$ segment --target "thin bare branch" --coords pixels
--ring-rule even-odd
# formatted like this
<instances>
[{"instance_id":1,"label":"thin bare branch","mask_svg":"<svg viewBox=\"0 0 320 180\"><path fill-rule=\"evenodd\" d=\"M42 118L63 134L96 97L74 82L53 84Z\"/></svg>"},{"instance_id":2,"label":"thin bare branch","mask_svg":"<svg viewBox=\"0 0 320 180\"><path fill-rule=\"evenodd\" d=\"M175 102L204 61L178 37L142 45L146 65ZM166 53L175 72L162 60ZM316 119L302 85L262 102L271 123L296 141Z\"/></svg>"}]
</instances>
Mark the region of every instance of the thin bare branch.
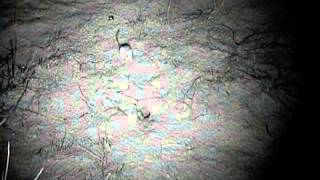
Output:
<instances>
[{"instance_id":1,"label":"thin bare branch","mask_svg":"<svg viewBox=\"0 0 320 180\"><path fill-rule=\"evenodd\" d=\"M169 18L170 13L171 1L172 0L169 0L167 10L167 21L169 25L170 23L170 16Z\"/></svg>"},{"instance_id":2,"label":"thin bare branch","mask_svg":"<svg viewBox=\"0 0 320 180\"><path fill-rule=\"evenodd\" d=\"M2 118L4 119L0 122L0 126L1 126L6 122L7 118L6 116L5 118Z\"/></svg>"},{"instance_id":3,"label":"thin bare branch","mask_svg":"<svg viewBox=\"0 0 320 180\"><path fill-rule=\"evenodd\" d=\"M44 168L43 166L37 175L34 179L35 180L37 180L43 171L44 169Z\"/></svg>"},{"instance_id":4,"label":"thin bare branch","mask_svg":"<svg viewBox=\"0 0 320 180\"><path fill-rule=\"evenodd\" d=\"M10 143L8 140L7 153L7 159L5 172L4 179L5 180L7 179L7 174L9 166L10 151Z\"/></svg>"}]
</instances>

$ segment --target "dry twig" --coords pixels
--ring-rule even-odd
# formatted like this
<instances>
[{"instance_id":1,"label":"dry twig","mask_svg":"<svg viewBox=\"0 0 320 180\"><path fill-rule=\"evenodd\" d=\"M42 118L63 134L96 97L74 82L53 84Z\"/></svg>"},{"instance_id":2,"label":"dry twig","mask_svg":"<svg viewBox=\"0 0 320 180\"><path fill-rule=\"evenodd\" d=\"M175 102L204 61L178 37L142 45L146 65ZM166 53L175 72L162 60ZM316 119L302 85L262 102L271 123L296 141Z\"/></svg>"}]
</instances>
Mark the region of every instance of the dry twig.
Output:
<instances>
[{"instance_id":1,"label":"dry twig","mask_svg":"<svg viewBox=\"0 0 320 180\"><path fill-rule=\"evenodd\" d=\"M43 171L44 169L44 168L43 166L37 175L34 179L35 180L37 180Z\"/></svg>"},{"instance_id":2,"label":"dry twig","mask_svg":"<svg viewBox=\"0 0 320 180\"><path fill-rule=\"evenodd\" d=\"M171 4L171 0L169 0L167 10L167 18L168 23L169 25L170 21L169 17Z\"/></svg>"},{"instance_id":3,"label":"dry twig","mask_svg":"<svg viewBox=\"0 0 320 180\"><path fill-rule=\"evenodd\" d=\"M7 159L5 172L4 179L5 180L7 179L7 174L9 165L10 151L10 143L8 140L7 153Z\"/></svg>"}]
</instances>

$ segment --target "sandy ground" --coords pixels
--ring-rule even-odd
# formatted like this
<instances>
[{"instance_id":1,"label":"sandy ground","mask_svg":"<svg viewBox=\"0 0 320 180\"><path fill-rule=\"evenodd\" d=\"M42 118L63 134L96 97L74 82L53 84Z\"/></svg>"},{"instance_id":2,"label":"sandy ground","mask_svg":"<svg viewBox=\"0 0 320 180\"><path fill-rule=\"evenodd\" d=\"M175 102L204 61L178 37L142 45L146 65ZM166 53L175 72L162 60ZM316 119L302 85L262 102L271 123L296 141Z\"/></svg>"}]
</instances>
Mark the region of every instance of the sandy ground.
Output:
<instances>
[{"instance_id":1,"label":"sandy ground","mask_svg":"<svg viewBox=\"0 0 320 180\"><path fill-rule=\"evenodd\" d=\"M0 130L1 172L5 171L7 152L7 141L11 143L10 162L8 170L8 179L33 179L43 167L39 179L236 179L259 179L273 152L273 147L286 132L287 122L295 108L301 81L291 60L295 52L295 40L294 33L287 18L288 14L284 6L260 0L182 1L125 0L121 1L57 0L0 2L1 16L0 31L1 43L1 118L5 121ZM120 56L115 36L118 29L120 43L129 43L132 48L133 58Z\"/></svg>"}]
</instances>

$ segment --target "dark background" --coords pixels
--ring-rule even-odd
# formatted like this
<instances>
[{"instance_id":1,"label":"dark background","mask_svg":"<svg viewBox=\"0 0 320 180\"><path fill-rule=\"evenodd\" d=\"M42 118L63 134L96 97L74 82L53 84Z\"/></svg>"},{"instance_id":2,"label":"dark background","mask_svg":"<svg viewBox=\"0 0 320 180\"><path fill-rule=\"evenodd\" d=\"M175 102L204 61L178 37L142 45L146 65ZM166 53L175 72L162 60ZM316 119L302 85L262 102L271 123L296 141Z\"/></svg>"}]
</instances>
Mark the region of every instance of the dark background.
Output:
<instances>
[{"instance_id":1,"label":"dark background","mask_svg":"<svg viewBox=\"0 0 320 180\"><path fill-rule=\"evenodd\" d=\"M304 13L310 9L300 1L294 1L284 0L280 3L289 10L288 19L288 23L284 28L290 29L294 34L296 38L296 50L292 58L294 62L294 71L297 71L301 75L302 83L296 107L292 111L292 116L287 125L287 131L284 136L274 147L274 151L271 158L264 168L264 172L261 176L261 179L307 179L311 176L312 166L316 167L312 162L314 157L309 144L311 141L310 133L313 133L311 121L316 120L310 113L315 106L311 103L310 98L316 98L314 97L308 97L313 94L307 89L309 83L307 82L312 80L307 78L307 74L312 73L310 60L314 61L315 59L311 57L307 57L300 45L301 40L299 36L300 29L305 29L304 23L308 21L305 17ZM309 48L308 45L303 48Z\"/></svg>"}]
</instances>

